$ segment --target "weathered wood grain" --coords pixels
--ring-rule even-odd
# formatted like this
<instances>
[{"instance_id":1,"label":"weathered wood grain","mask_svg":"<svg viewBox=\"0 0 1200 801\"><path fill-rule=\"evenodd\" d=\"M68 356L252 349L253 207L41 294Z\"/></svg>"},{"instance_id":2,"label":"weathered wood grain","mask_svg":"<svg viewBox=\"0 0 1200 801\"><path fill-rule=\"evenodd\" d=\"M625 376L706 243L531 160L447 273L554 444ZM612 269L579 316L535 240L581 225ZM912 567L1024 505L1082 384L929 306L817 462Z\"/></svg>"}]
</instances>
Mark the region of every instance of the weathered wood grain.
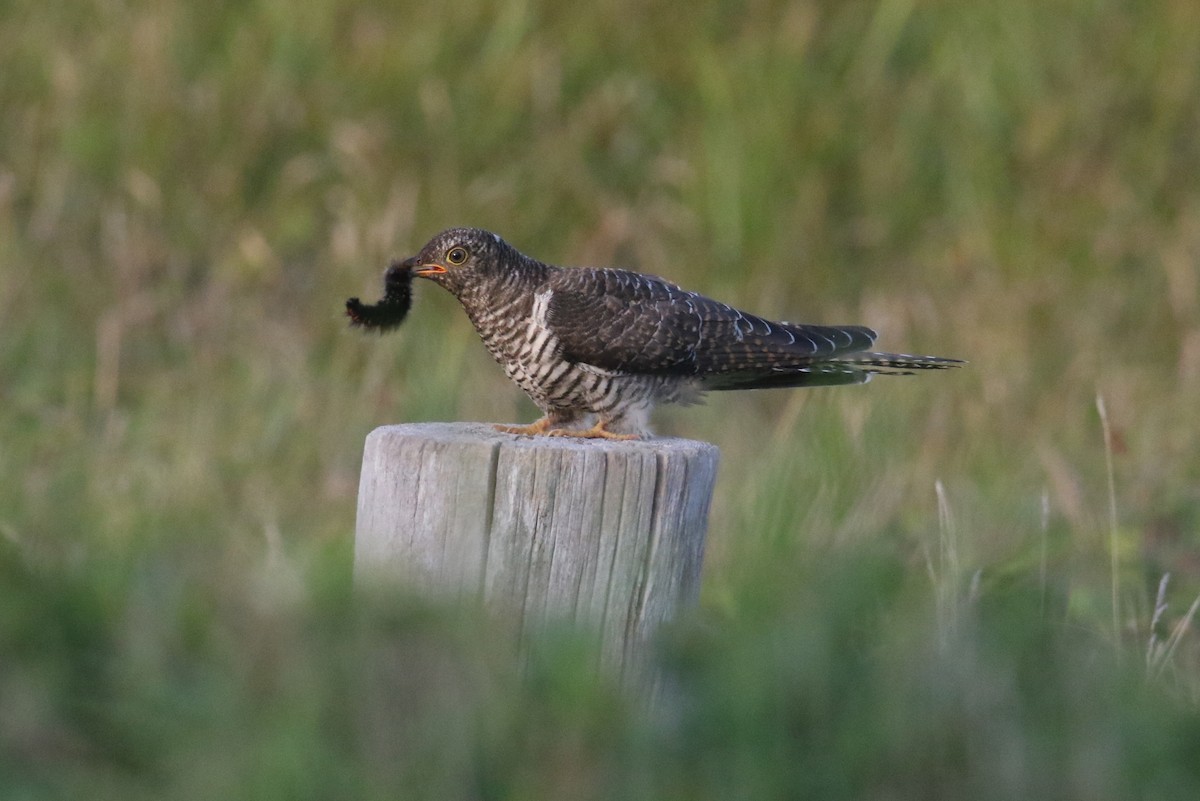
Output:
<instances>
[{"instance_id":1,"label":"weathered wood grain","mask_svg":"<svg viewBox=\"0 0 1200 801\"><path fill-rule=\"evenodd\" d=\"M604 663L621 666L651 631L697 599L709 507L719 455L715 445L671 438L624 442L522 437L499 433L489 425L434 423L384 426L367 437L359 492L355 564L359 578L399 579L430 595L480 602L518 616L526 630L553 620L571 620L594 627L601 639Z\"/></svg>"}]
</instances>

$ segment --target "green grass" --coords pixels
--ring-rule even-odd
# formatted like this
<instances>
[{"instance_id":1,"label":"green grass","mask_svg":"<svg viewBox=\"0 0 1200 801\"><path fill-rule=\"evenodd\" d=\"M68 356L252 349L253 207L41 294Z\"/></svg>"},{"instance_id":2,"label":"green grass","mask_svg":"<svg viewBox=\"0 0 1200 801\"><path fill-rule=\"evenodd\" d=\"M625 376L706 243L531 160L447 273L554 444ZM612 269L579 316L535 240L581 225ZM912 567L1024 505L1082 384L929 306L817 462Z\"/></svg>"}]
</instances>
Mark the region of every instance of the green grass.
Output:
<instances>
[{"instance_id":1,"label":"green grass","mask_svg":"<svg viewBox=\"0 0 1200 801\"><path fill-rule=\"evenodd\" d=\"M0 796L131 798L1014 798L1196 798L1200 791L1200 638L1180 626L1200 589L1200 191L1200 19L1190 2L709 3L685 13L677 3L357 2L166 3L6 3L0 17ZM488 226L525 251L562 264L621 264L661 275L771 317L878 327L881 348L969 358L967 370L852 388L713 397L705 407L662 410L659 431L715 441L723 450L700 609L661 642L655 658L672 686L671 714L649 715L589 668L595 656L577 631L548 632L522 664L485 620L400 597L351 593L349 564L362 438L377 424L435 419L532 420L535 411L489 359L451 299L422 284L403 331L381 340L346 330L342 299L375 295L384 264L458 223ZM1155 617L1157 589L1167 573L1166 611ZM1107 447L1095 398L1103 397L1111 439Z\"/></svg>"}]
</instances>

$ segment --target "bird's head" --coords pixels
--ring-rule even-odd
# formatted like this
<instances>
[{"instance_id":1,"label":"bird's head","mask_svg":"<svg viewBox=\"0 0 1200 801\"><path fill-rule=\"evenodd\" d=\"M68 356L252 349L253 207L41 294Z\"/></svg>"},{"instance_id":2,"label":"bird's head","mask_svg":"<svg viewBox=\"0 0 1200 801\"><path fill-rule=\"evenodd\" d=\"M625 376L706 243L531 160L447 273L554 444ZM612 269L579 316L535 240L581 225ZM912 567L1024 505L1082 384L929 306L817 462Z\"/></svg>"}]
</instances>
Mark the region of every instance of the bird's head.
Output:
<instances>
[{"instance_id":1,"label":"bird's head","mask_svg":"<svg viewBox=\"0 0 1200 801\"><path fill-rule=\"evenodd\" d=\"M496 234L478 228L453 228L438 234L423 247L418 255L409 259L414 275L432 280L456 294L466 286L477 285L502 276L526 259Z\"/></svg>"}]
</instances>

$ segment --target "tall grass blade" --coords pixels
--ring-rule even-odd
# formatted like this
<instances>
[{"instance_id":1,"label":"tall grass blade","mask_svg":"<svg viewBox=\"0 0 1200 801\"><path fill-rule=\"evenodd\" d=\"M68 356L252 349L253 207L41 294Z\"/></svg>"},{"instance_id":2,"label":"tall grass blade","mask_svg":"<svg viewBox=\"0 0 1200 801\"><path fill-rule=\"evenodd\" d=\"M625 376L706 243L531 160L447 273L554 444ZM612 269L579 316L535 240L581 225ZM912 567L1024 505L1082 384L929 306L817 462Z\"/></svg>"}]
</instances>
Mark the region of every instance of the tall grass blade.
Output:
<instances>
[{"instance_id":1,"label":"tall grass blade","mask_svg":"<svg viewBox=\"0 0 1200 801\"><path fill-rule=\"evenodd\" d=\"M1114 643L1119 659L1121 634L1119 603L1119 541L1111 427L1102 394L1096 393L1096 406L1101 421L1104 443L1107 481L1110 540L1112 623L1113 629Z\"/></svg>"}]
</instances>

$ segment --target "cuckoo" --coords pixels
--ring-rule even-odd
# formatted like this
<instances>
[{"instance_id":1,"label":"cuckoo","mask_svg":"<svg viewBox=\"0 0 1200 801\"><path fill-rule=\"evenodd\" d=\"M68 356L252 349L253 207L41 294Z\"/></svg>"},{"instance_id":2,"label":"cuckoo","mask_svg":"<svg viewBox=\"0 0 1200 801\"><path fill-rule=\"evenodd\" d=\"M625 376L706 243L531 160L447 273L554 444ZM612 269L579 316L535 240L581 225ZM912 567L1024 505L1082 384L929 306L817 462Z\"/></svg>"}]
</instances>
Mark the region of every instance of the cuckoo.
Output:
<instances>
[{"instance_id":1,"label":"cuckoo","mask_svg":"<svg viewBox=\"0 0 1200 801\"><path fill-rule=\"evenodd\" d=\"M907 375L916 371L952 368L964 363L957 359L870 351L877 332L859 325L831 326L770 321L680 287L664 279L620 269L562 268L524 255L495 234L476 228L454 228L436 235L416 256L392 264L385 273L385 296L372 306L351 297L345 308L353 324L382 331L398 326L409 310L414 275L435 282L456 296L491 355L545 415L529 426L497 426L500 430L516 434L629 439L648 434L648 416L655 403L694 403L706 391L822 386L865 383L875 374Z\"/></svg>"}]
</instances>

